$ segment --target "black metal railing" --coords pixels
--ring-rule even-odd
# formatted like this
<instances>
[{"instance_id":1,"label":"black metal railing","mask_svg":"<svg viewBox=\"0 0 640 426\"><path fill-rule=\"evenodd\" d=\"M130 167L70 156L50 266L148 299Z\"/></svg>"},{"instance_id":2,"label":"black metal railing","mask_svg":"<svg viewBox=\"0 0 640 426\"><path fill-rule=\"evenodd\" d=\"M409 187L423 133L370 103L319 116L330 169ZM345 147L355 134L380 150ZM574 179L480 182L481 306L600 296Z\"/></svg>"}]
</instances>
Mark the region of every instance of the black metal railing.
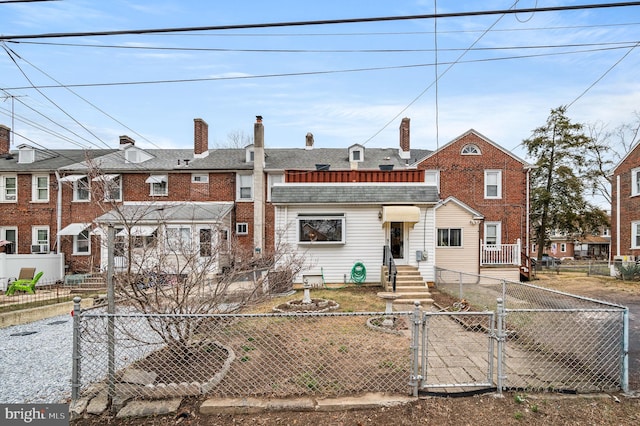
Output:
<instances>
[{"instance_id":1,"label":"black metal railing","mask_svg":"<svg viewBox=\"0 0 640 426\"><path fill-rule=\"evenodd\" d=\"M383 265L387 267L387 282L391 282L393 291L394 293L396 290L396 285L397 269L392 255L390 246L386 245L383 249Z\"/></svg>"}]
</instances>

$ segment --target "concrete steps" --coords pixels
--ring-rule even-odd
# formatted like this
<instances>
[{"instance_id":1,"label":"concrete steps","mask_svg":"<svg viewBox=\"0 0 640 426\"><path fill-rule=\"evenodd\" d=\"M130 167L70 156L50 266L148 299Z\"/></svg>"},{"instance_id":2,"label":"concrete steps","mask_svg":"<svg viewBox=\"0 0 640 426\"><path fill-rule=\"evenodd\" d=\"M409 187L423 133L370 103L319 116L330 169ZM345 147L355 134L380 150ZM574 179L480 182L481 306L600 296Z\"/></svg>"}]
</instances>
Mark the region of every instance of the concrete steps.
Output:
<instances>
[{"instance_id":1,"label":"concrete steps","mask_svg":"<svg viewBox=\"0 0 640 426\"><path fill-rule=\"evenodd\" d=\"M428 287L421 275L417 267L405 265L399 265L395 268L397 269L396 282L396 292L399 296L393 303L396 305L413 305L415 301L419 301L423 305L429 305L433 303Z\"/></svg>"}]
</instances>

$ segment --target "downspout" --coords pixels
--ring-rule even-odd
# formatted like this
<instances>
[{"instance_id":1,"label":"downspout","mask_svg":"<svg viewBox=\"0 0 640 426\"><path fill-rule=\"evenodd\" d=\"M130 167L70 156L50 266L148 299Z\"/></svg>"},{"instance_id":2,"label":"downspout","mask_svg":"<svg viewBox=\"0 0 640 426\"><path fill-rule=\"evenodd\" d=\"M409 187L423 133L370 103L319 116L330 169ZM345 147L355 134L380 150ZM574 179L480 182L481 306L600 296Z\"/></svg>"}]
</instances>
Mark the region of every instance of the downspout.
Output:
<instances>
[{"instance_id":1,"label":"downspout","mask_svg":"<svg viewBox=\"0 0 640 426\"><path fill-rule=\"evenodd\" d=\"M530 178L531 168L527 168L526 177L526 237L525 242L526 240L526 246L525 253L528 259L530 252L529 254L530 246Z\"/></svg>"},{"instance_id":2,"label":"downspout","mask_svg":"<svg viewBox=\"0 0 640 426\"><path fill-rule=\"evenodd\" d=\"M57 187L56 214L56 253L60 255L60 235L59 233L61 229L62 215L62 185L60 181L60 176L58 171L55 171L55 174L57 183Z\"/></svg>"},{"instance_id":3,"label":"downspout","mask_svg":"<svg viewBox=\"0 0 640 426\"><path fill-rule=\"evenodd\" d=\"M620 175L617 175L616 178L616 255L620 257L620 198Z\"/></svg>"}]
</instances>

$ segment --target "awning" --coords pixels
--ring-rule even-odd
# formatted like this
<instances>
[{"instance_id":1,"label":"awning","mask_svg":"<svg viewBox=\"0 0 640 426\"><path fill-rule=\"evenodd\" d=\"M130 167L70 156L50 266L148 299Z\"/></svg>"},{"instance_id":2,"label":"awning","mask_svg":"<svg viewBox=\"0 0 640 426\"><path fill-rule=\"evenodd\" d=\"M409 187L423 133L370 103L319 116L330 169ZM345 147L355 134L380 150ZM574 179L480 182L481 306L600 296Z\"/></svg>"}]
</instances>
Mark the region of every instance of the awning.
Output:
<instances>
[{"instance_id":1,"label":"awning","mask_svg":"<svg viewBox=\"0 0 640 426\"><path fill-rule=\"evenodd\" d=\"M151 183L155 184L162 183L167 181L167 179L166 175L152 175L148 178L147 178L145 182L147 183Z\"/></svg>"},{"instance_id":2,"label":"awning","mask_svg":"<svg viewBox=\"0 0 640 426\"><path fill-rule=\"evenodd\" d=\"M91 224L89 223L72 223L62 229L58 232L58 235L69 235L71 236L80 234L82 232L88 228Z\"/></svg>"},{"instance_id":3,"label":"awning","mask_svg":"<svg viewBox=\"0 0 640 426\"><path fill-rule=\"evenodd\" d=\"M59 179L60 182L75 182L86 177L88 175L68 175Z\"/></svg>"},{"instance_id":4,"label":"awning","mask_svg":"<svg viewBox=\"0 0 640 426\"><path fill-rule=\"evenodd\" d=\"M92 181L100 181L109 182L115 179L121 175L117 174L103 174L105 175L100 175L92 179Z\"/></svg>"},{"instance_id":5,"label":"awning","mask_svg":"<svg viewBox=\"0 0 640 426\"><path fill-rule=\"evenodd\" d=\"M157 230L157 226L149 225L135 225L129 229L125 228L116 234L116 236L131 236L135 237L150 236Z\"/></svg>"},{"instance_id":6,"label":"awning","mask_svg":"<svg viewBox=\"0 0 640 426\"><path fill-rule=\"evenodd\" d=\"M419 222L420 218L420 211L419 207L413 206L382 206L382 219L383 223L392 222L406 222L415 223Z\"/></svg>"}]
</instances>

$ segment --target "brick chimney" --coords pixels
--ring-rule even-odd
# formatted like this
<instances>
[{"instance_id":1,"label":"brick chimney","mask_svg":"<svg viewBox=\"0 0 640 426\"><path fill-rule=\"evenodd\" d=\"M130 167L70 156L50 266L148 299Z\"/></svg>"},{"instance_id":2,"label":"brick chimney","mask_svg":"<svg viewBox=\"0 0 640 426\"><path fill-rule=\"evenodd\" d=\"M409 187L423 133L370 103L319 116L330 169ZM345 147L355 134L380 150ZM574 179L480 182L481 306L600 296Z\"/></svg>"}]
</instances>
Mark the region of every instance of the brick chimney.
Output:
<instances>
[{"instance_id":1,"label":"brick chimney","mask_svg":"<svg viewBox=\"0 0 640 426\"><path fill-rule=\"evenodd\" d=\"M10 150L10 138L11 130L9 127L0 124L0 155L9 154Z\"/></svg>"},{"instance_id":2,"label":"brick chimney","mask_svg":"<svg viewBox=\"0 0 640 426\"><path fill-rule=\"evenodd\" d=\"M135 145L135 140L132 138L126 135L119 136L120 146L121 149L128 145Z\"/></svg>"},{"instance_id":3,"label":"brick chimney","mask_svg":"<svg viewBox=\"0 0 640 426\"><path fill-rule=\"evenodd\" d=\"M209 154L208 147L208 125L203 119L199 118L194 118L194 157L205 157Z\"/></svg>"},{"instance_id":4,"label":"brick chimney","mask_svg":"<svg viewBox=\"0 0 640 426\"><path fill-rule=\"evenodd\" d=\"M306 140L305 149L308 150L312 150L313 148L314 142L314 138L313 134L309 132L309 133L306 134Z\"/></svg>"},{"instance_id":5,"label":"brick chimney","mask_svg":"<svg viewBox=\"0 0 640 426\"><path fill-rule=\"evenodd\" d=\"M400 129L400 147L399 152L400 158L405 159L410 159L410 118L405 117L401 120Z\"/></svg>"},{"instance_id":6,"label":"brick chimney","mask_svg":"<svg viewBox=\"0 0 640 426\"><path fill-rule=\"evenodd\" d=\"M265 229L265 215L264 196L266 192L265 187L266 180L264 170L265 157L264 148L264 127L262 123L262 116L257 115L254 127L254 151L253 174L253 202L254 252L254 256L262 257L264 253L264 242L266 234Z\"/></svg>"}]
</instances>

